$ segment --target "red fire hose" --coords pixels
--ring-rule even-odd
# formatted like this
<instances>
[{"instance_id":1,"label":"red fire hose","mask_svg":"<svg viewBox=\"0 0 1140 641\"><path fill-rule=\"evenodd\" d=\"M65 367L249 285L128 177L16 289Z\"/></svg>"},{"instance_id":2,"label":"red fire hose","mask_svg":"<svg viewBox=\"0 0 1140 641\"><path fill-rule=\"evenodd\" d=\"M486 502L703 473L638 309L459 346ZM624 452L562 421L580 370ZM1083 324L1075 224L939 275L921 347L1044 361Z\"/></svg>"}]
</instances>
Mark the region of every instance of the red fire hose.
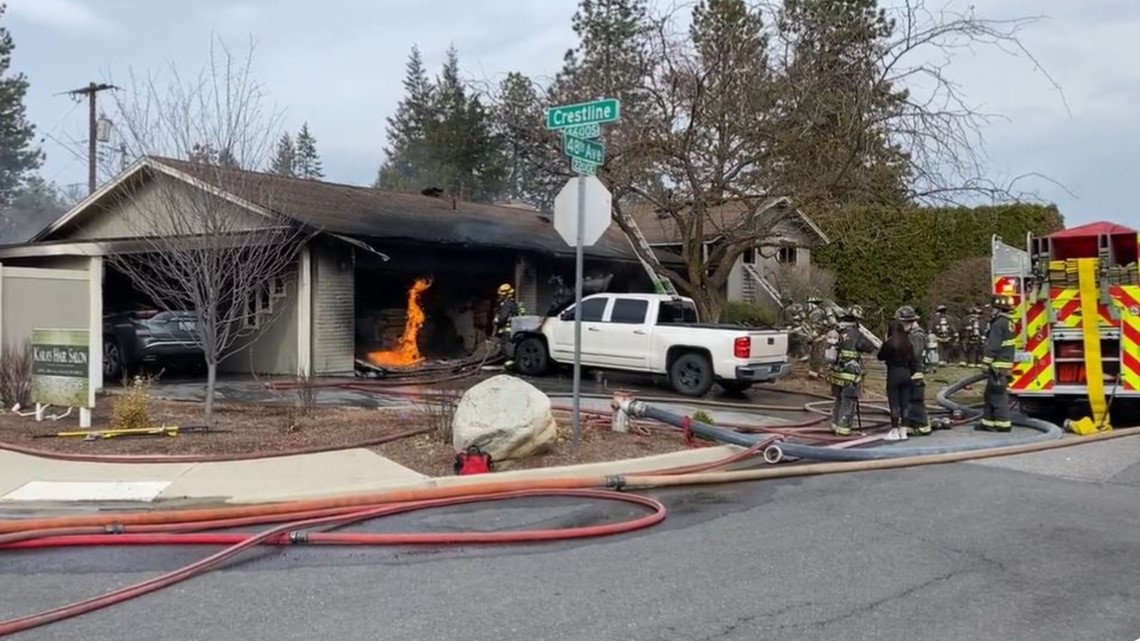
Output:
<instances>
[{"instance_id":1,"label":"red fire hose","mask_svg":"<svg viewBox=\"0 0 1140 641\"><path fill-rule=\"evenodd\" d=\"M660 502L645 496L590 489L553 489L549 490L522 490L406 502L367 507L324 509L325 515L317 515L321 509L239 519L248 522L279 522L286 516L296 519L256 534L185 532L190 528L213 529L232 526L239 518L143 526L149 531L134 534L135 526L124 526L121 533L65 534L61 531L21 532L9 537L0 549L32 549L84 545L224 545L228 547L206 558L169 573L83 601L0 623L0 636L12 634L97 610L173 585L214 568L254 546L305 544L328 545L380 545L505 544L577 539L626 533L657 524L665 518L666 510ZM305 532L312 527L340 527L381 517L430 508L485 501L551 496L585 498L619 501L647 508L651 513L625 522L567 528L501 532L388 533L357 533Z\"/></svg>"}]
</instances>

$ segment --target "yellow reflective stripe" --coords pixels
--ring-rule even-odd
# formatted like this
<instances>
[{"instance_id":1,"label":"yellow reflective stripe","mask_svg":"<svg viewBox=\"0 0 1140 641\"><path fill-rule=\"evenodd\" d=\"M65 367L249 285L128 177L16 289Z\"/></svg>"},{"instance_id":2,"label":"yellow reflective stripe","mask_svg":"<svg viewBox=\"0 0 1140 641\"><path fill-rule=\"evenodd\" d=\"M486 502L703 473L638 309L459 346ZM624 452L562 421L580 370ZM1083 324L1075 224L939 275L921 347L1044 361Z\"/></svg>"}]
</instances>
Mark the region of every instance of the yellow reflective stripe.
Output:
<instances>
[{"instance_id":1,"label":"yellow reflective stripe","mask_svg":"<svg viewBox=\"0 0 1140 641\"><path fill-rule=\"evenodd\" d=\"M912 380L923 380L924 378L924 373L920 372L917 372L912 375Z\"/></svg>"},{"instance_id":2,"label":"yellow reflective stripe","mask_svg":"<svg viewBox=\"0 0 1140 641\"><path fill-rule=\"evenodd\" d=\"M1001 345L1003 347L1011 347L1015 346L1016 342L1016 339L1010 339L1002 342Z\"/></svg>"},{"instance_id":3,"label":"yellow reflective stripe","mask_svg":"<svg viewBox=\"0 0 1140 641\"><path fill-rule=\"evenodd\" d=\"M854 359L859 357L859 353L857 351L847 350L839 350L839 358L850 359Z\"/></svg>"},{"instance_id":4,"label":"yellow reflective stripe","mask_svg":"<svg viewBox=\"0 0 1140 641\"><path fill-rule=\"evenodd\" d=\"M997 361L993 361L991 364L993 368L998 369L1012 369L1013 365L1013 362Z\"/></svg>"},{"instance_id":5,"label":"yellow reflective stripe","mask_svg":"<svg viewBox=\"0 0 1140 641\"><path fill-rule=\"evenodd\" d=\"M858 375L850 373L836 372L837 373L832 373L832 377L838 380L858 381L861 377Z\"/></svg>"},{"instance_id":6,"label":"yellow reflective stripe","mask_svg":"<svg viewBox=\"0 0 1140 641\"><path fill-rule=\"evenodd\" d=\"M993 358L991 357L985 357L981 360L983 364L989 364L993 362Z\"/></svg>"}]
</instances>

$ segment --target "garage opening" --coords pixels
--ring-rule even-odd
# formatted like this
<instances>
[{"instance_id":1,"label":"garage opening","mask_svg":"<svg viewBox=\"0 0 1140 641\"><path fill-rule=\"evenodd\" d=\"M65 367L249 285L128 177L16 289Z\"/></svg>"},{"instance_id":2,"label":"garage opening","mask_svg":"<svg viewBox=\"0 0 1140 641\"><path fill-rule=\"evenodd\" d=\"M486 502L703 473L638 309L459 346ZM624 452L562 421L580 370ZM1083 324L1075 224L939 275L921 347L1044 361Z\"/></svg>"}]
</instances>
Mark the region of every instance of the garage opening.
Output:
<instances>
[{"instance_id":1,"label":"garage opening","mask_svg":"<svg viewBox=\"0 0 1140 641\"><path fill-rule=\"evenodd\" d=\"M514 282L514 259L511 255L489 252L428 250L428 255L405 249L391 252L391 260L387 262L358 257L355 282L356 318L356 359L382 367L412 367L434 362L465 359L474 355L492 332L497 287L501 284Z\"/></svg>"}]
</instances>

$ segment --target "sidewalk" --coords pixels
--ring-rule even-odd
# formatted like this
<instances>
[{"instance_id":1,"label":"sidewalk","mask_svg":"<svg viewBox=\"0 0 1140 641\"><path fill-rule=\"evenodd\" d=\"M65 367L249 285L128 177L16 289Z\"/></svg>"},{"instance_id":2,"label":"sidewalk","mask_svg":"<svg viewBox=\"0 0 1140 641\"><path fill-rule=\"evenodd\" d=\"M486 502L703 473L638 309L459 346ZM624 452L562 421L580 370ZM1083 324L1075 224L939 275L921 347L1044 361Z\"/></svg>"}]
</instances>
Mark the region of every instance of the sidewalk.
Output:
<instances>
[{"instance_id":1,"label":"sidewalk","mask_svg":"<svg viewBox=\"0 0 1140 641\"><path fill-rule=\"evenodd\" d=\"M0 505L33 502L115 501L149 502L182 499L235 503L271 502L369 492L400 487L447 485L469 482L476 477L428 477L364 448L314 454L233 462L133 464L57 461L0 450ZM575 473L612 474L645 471L711 462L739 450L728 446L701 448L631 460L495 473L495 479L536 479Z\"/></svg>"}]
</instances>

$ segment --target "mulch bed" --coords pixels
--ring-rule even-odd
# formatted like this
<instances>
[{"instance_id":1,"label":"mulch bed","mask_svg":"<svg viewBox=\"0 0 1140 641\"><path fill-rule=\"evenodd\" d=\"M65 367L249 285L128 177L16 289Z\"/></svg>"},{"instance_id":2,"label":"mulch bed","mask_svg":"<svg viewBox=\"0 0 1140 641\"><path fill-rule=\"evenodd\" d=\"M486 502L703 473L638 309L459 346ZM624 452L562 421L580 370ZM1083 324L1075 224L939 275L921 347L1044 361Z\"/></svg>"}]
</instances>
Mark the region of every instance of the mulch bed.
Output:
<instances>
[{"instance_id":1,"label":"mulch bed","mask_svg":"<svg viewBox=\"0 0 1140 641\"><path fill-rule=\"evenodd\" d=\"M65 431L79 431L77 412L61 420L37 422L31 417L21 417L9 412L0 413L0 442L50 451L99 455L210 455L267 454L330 446L347 446L411 430L425 425L365 408L315 407L308 416L299 416L296 409L281 406L221 404L215 407L217 433L187 433L174 437L157 436L119 437L86 441L83 437L41 438L36 436ZM150 403L151 426L190 426L203 424L202 404L155 400ZM97 404L93 414L93 429L112 429L111 413L114 399L105 399Z\"/></svg>"},{"instance_id":2,"label":"mulch bed","mask_svg":"<svg viewBox=\"0 0 1140 641\"><path fill-rule=\"evenodd\" d=\"M555 413L559 426L559 438L548 453L520 460L496 462L496 469L502 471L562 466L637 458L685 450L691 447L685 443L680 433L665 429L653 429L646 435L613 432L606 423L588 418L582 421L582 440L576 448L573 443L570 418L566 413ZM432 476L451 475L453 450L451 444L441 442L432 435L424 435L378 446L375 451L407 467Z\"/></svg>"},{"instance_id":3,"label":"mulch bed","mask_svg":"<svg viewBox=\"0 0 1140 641\"><path fill-rule=\"evenodd\" d=\"M405 438L371 448L402 465L431 476L452 475L453 446L438 439L435 430L442 422L438 414L413 408L400 410L318 406L311 409L308 416L297 416L297 410L288 406L221 404L215 408L217 433L186 433L175 437L153 436L86 440L82 437L40 438L36 435L79 430L76 413L62 420L37 422L8 412L0 413L0 442L54 452L100 456L139 455L263 456L306 449L336 449L419 429L433 430L428 434ZM654 429L649 436L611 432L607 425L589 416L583 422L583 440L576 449L571 441L569 416L558 413L560 438L549 453L519 461L500 462L499 470L534 468L627 459L688 449L680 434ZM153 400L149 407L153 425L202 425L201 403ZM98 403L93 415L93 429L110 429L113 399L107 398Z\"/></svg>"}]
</instances>

